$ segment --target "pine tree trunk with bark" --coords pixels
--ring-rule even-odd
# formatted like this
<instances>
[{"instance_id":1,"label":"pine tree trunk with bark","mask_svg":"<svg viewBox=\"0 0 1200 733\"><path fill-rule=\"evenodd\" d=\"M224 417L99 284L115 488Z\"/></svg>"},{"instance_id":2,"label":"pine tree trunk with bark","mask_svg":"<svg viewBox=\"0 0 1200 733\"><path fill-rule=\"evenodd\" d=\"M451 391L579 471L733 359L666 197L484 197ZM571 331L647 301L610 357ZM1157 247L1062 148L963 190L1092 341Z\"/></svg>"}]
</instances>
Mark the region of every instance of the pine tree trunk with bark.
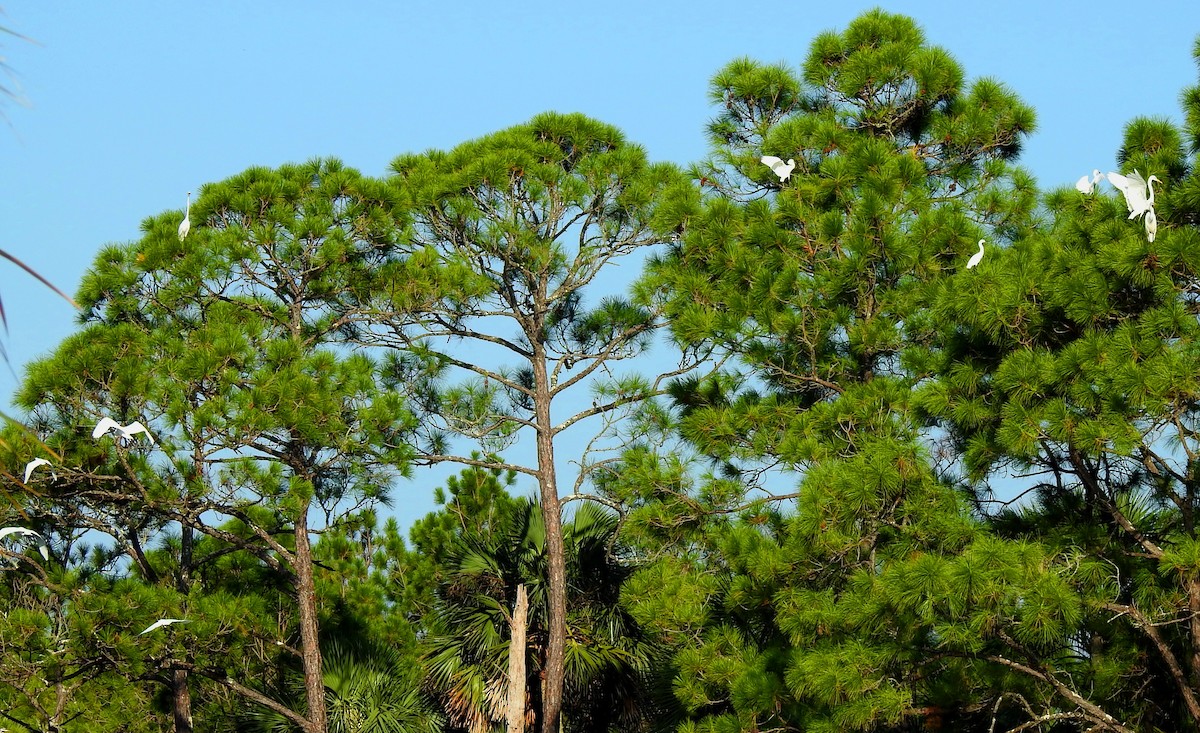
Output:
<instances>
[{"instance_id":1,"label":"pine tree trunk with bark","mask_svg":"<svg viewBox=\"0 0 1200 733\"><path fill-rule=\"evenodd\" d=\"M308 534L307 503L296 519L295 533L297 592L301 641L301 649L308 722L307 733L325 733L327 725L319 640L312 552Z\"/></svg>"}]
</instances>

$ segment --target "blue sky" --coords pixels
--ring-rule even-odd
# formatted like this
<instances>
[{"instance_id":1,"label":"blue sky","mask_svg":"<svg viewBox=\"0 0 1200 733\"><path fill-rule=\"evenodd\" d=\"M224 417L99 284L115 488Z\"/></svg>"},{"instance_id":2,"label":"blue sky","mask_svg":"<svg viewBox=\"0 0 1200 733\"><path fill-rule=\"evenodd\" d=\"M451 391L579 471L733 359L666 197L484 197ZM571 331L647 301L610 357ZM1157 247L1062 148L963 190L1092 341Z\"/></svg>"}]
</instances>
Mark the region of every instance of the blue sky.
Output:
<instances>
[{"instance_id":1,"label":"blue sky","mask_svg":"<svg viewBox=\"0 0 1200 733\"><path fill-rule=\"evenodd\" d=\"M1038 112L1038 128L1022 158L1044 186L1067 185L1094 168L1112 171L1125 124L1139 114L1181 120L1178 100L1182 87L1198 82L1191 51L1200 27L1200 3L1190 0L1069 3L1013 1L1004 3L722 2L703 0L652 2L386 2L48 2L44 0L2 0L1 23L37 41L37 45L3 37L1 50L28 104L4 104L7 125L0 125L0 245L72 293L101 246L138 238L141 220L166 209L183 209L185 193L248 168L333 155L369 175L383 175L395 155L451 146L551 110L584 113L619 127L655 159L687 164L706 155L707 83L719 67L740 56L799 66L817 32L844 28L855 16L876 5L916 18L930 42L949 50L971 79L990 75L1013 89ZM18 375L24 363L47 353L76 327L71 309L10 264L0 261L0 289L11 327L5 343ZM427 485L397 491L397 514L406 523L432 506ZM17 382L0 369L0 390L6 402Z\"/></svg>"}]
</instances>

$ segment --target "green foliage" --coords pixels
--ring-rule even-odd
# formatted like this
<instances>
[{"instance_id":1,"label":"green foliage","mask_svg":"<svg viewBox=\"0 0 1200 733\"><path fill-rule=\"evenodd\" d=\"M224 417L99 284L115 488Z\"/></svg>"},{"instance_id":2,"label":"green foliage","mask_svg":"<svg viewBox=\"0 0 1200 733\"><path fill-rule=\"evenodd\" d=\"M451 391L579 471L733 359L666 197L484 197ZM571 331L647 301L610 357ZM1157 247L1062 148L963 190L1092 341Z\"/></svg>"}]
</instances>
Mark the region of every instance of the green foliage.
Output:
<instances>
[{"instance_id":1,"label":"green foliage","mask_svg":"<svg viewBox=\"0 0 1200 733\"><path fill-rule=\"evenodd\" d=\"M1200 705L1187 679L1197 641L1189 626L1174 624L1191 613L1188 597L1195 592L1195 446L1197 321L1192 288L1197 265L1196 149L1185 144L1189 133L1164 120L1139 118L1128 124L1118 156L1122 169L1161 179L1155 201L1160 226L1152 243L1139 221L1130 221L1122 195L1055 190L1045 200L1054 220L995 256L976 282L947 282L932 303L926 367L938 377L922 384L915 399L918 410L946 428L969 478L981 483L1014 470L1033 476L1034 503L1018 511L1003 511L993 523L1004 536L1037 538L1059 555L1058 573L1027 589L1010 633L1014 649L1033 649L1067 637L1071 654L1035 656L1063 685L1134 729L1194 728L1200 718ZM1076 700L1080 714L1100 715ZM1147 681L1135 692L1129 684L1134 678Z\"/></svg>"},{"instance_id":2,"label":"green foliage","mask_svg":"<svg viewBox=\"0 0 1200 733\"><path fill-rule=\"evenodd\" d=\"M971 82L946 51L928 46L913 21L877 10L815 40L801 75L744 59L714 77L712 99L724 107L709 128L715 151L699 170L711 185L665 198L661 222L683 234L677 246L652 264L638 292L670 313L673 337L685 347L714 346L740 370L706 382L681 382L674 392L681 434L740 483L745 497L712 507L699 499L702 488L719 480L685 480L671 464L634 451L623 465L654 489L633 495L647 504L630 515L687 532L694 544L639 571L630 608L651 609L681 598L683 623L659 624L661 637L676 649L676 695L699 730L871 730L912 725L935 709L965 725L986 725L982 711L1013 693L1041 716L1067 706L1073 716L1102 721L1100 709L1072 695L1087 665L1074 650L1080 629L1093 623L1099 597L1080 582L1081 556L1031 540L992 537L951 473L937 468L941 443L969 468L1038 455L1055 431L1132 448L1140 426L1114 416L1081 421L1051 387L1067 376L1108 365L1080 352L1068 363L1029 345L1027 334L1054 333L1060 323L1036 312L1051 307L1121 324L1122 297L1093 274L1073 287L1042 280L1059 269L1085 274L1075 260L1047 253L1060 244L1038 219L1036 186L1013 162L1034 125L1032 111L994 79ZM1153 359L1187 316L1158 309L1153 325L1129 326L1122 348ZM1164 404L1163 393L1137 389L1124 371L1098 393ZM1139 149L1170 157L1180 138L1147 126L1137 136ZM789 181L781 181L758 159L765 154L796 160ZM1130 269L1136 258L1125 252L1137 229L1129 225L1109 267ZM988 339L1006 338L1022 355L1000 364ZM980 238L988 241L982 266L969 271L963 266ZM738 521L704 521L703 513L736 506ZM1110 220L1125 213L1120 201L1095 200ZM1092 563L1089 577L1108 588L1110 574ZM1124 688L1109 675L1102 681L1114 700ZM939 420L952 416L958 428L946 438ZM1179 383L1164 375L1151 383L1165 391ZM767 510L773 496L796 502ZM660 529L652 524L635 536L652 538ZM1178 378L1188 362L1171 358ZM679 580L655 584L666 573Z\"/></svg>"},{"instance_id":3,"label":"green foliage","mask_svg":"<svg viewBox=\"0 0 1200 733\"><path fill-rule=\"evenodd\" d=\"M563 730L783 731L1018 730L1193 730L1200 726L1200 536L1196 529L1200 335L1195 293L1200 263L1200 86L1183 91L1184 122L1137 118L1115 152L1122 170L1158 177L1154 242L1118 194L1039 189L1016 163L1034 113L998 81L968 77L911 19L876 9L816 38L798 70L738 58L712 77L709 158L692 168L695 185L602 122L553 112L451 149L399 156L387 181L367 178L331 159L248 171L201 189L189 239L177 237L178 211L147 218L139 241L104 248L81 289L82 329L31 368L18 396L34 433L11 427L0 436L7 523L29 525L48 538L49 560L34 538L9 537L0 549L0 716L17 727L165 728L174 676L183 672L197 712L214 727L287 730L325 706L331 731L487 730L501 722L516 587L529 589L527 722L555 722L556 641L563 641ZM376 510L414 456L470 466L437 493L442 508L412 526L409 545ZM559 434L589 418L613 441L584 449L570 500L590 498L564 520L556 467ZM616 362L645 355L664 326L684 356L673 381L615 370ZM609 264L661 244L630 296L587 297ZM101 415L144 422L157 441L88 437ZM526 429L539 439L536 465L508 464L502 454ZM57 472L18 482L17 468L45 453ZM538 481L539 502L509 496L520 473ZM563 418L559 397L583 388L592 403ZM760 161L764 154L796 162L786 182ZM167 615L189 621L142 636L139 630ZM483 452L454 453L458 437L477 439ZM964 267L981 238L987 244L979 268Z\"/></svg>"},{"instance_id":4,"label":"green foliage","mask_svg":"<svg viewBox=\"0 0 1200 733\"><path fill-rule=\"evenodd\" d=\"M540 509L534 501L525 500L509 505L485 534L461 534L450 547L432 614L426 620L430 625L427 646L428 683L457 726L472 727L503 719L511 610L519 583L526 585L529 601L527 640L528 653L526 686L532 718L541 719L539 677L543 674L548 626L545 533ZM616 517L592 504L583 504L563 527L567 555L568 593L568 638L566 660L565 730L634 730L647 713L642 685L655 651L644 639L635 621L618 603L629 569L619 561L623 551L616 539ZM438 515L430 515L424 525L427 529Z\"/></svg>"},{"instance_id":5,"label":"green foliage","mask_svg":"<svg viewBox=\"0 0 1200 733\"><path fill-rule=\"evenodd\" d=\"M660 241L652 226L662 192L681 180L674 166L648 163L644 150L624 140L617 129L580 115L544 113L525 123L461 145L451 150L402 155L393 162L390 184L411 217L406 255L394 257L373 272L374 297L361 316L379 335L371 343L395 348L387 363L394 385L405 388L426 419L418 446L430 454L447 455L451 435L477 438L489 455L509 447L523 428L549 430L536 408L596 374L603 364L636 357L648 349L652 331L661 325L654 312L612 295L590 304L585 299L593 279L620 258ZM627 398L598 402L593 414L629 403L636 390L617 379L610 393ZM464 358L450 346L465 338L480 348L480 358ZM516 334L502 325L506 319Z\"/></svg>"},{"instance_id":6,"label":"green foliage","mask_svg":"<svg viewBox=\"0 0 1200 733\"><path fill-rule=\"evenodd\" d=\"M429 708L418 687L411 683L409 660L393 649L361 644L349 647L331 643L326 651L324 667L324 683L329 716L328 729L330 733L435 733L444 729L442 717ZM257 730L283 733L298 730L293 723L277 713L259 712L249 717L248 724ZM303 684L297 679L291 686L291 694L299 701L303 696Z\"/></svg>"},{"instance_id":7,"label":"green foliage","mask_svg":"<svg viewBox=\"0 0 1200 733\"><path fill-rule=\"evenodd\" d=\"M329 517L386 500L389 480L404 469L410 452L401 438L412 426L400 395L381 388L376 364L364 354L348 354L335 345L347 321L339 314L395 242L396 221L391 190L330 160L271 169L253 168L226 181L205 186L191 211L195 225L186 241L176 235L177 214L170 212L146 220L139 242L106 248L81 286L85 329L33 366L18 399L32 414L34 426L62 456L63 469L39 510L113 537L126 552L138 577L164 595L155 617L188 613L192 624L174 634L194 640L185 653L159 656L141 673L135 663L126 674L166 682L177 663L218 680L255 675L278 661L260 651L264 640L274 649L298 628L306 673L320 679L316 639L299 620L317 615L310 594L297 591L314 572L306 541L311 509L323 509ZM85 435L101 416L143 423L156 438L126 445ZM270 593L271 605L240 588L223 595L224 583L209 576L212 564L241 570ZM194 643L206 634L227 641L215 646ZM148 548L165 539L163 554Z\"/></svg>"}]
</instances>

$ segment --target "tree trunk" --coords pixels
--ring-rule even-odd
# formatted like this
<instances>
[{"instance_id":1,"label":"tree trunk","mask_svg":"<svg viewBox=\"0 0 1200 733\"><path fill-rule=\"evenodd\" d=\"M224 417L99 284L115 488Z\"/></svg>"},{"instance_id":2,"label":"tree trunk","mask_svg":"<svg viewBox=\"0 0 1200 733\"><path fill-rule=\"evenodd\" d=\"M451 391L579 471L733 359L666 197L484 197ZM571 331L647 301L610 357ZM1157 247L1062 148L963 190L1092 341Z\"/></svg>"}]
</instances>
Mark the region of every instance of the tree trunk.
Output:
<instances>
[{"instance_id":1,"label":"tree trunk","mask_svg":"<svg viewBox=\"0 0 1200 733\"><path fill-rule=\"evenodd\" d=\"M561 507L556 491L542 489L542 504L546 529L547 577L549 609L545 677L543 685L542 733L558 733L565 673L566 601L565 557L561 525Z\"/></svg>"},{"instance_id":2,"label":"tree trunk","mask_svg":"<svg viewBox=\"0 0 1200 733\"><path fill-rule=\"evenodd\" d=\"M507 725L507 733L525 733L526 693L526 638L528 605L525 584L518 584L517 595L512 617L508 666L508 691L506 715Z\"/></svg>"},{"instance_id":3,"label":"tree trunk","mask_svg":"<svg viewBox=\"0 0 1200 733\"><path fill-rule=\"evenodd\" d=\"M53 714L47 722L47 730L51 733L61 733L67 705L70 696L67 686L60 681L55 686L55 706Z\"/></svg>"},{"instance_id":4,"label":"tree trunk","mask_svg":"<svg viewBox=\"0 0 1200 733\"><path fill-rule=\"evenodd\" d=\"M307 502L296 519L295 532L295 569L297 580L297 595L301 641L301 650L307 707L308 733L326 733L326 715L321 655L319 645L316 599L312 557L307 525Z\"/></svg>"},{"instance_id":5,"label":"tree trunk","mask_svg":"<svg viewBox=\"0 0 1200 733\"><path fill-rule=\"evenodd\" d=\"M557 490L552 427L550 411L551 391L542 345L535 342L533 364L535 391L535 422L537 433L538 478L545 531L547 562L548 618L548 635L543 683L541 733L558 733L565 673L566 597L565 556L562 532L561 506Z\"/></svg>"},{"instance_id":6,"label":"tree trunk","mask_svg":"<svg viewBox=\"0 0 1200 733\"><path fill-rule=\"evenodd\" d=\"M1189 597L1188 598L1190 615L1191 657L1191 682L1193 689L1197 688L1200 681L1200 579L1194 578L1188 578L1183 581Z\"/></svg>"},{"instance_id":7,"label":"tree trunk","mask_svg":"<svg viewBox=\"0 0 1200 733\"><path fill-rule=\"evenodd\" d=\"M190 675L186 669L177 668L172 670L172 708L175 733L192 733L193 727L190 692L188 679ZM186 598L191 586L191 573L194 536L194 529L186 524L181 524L180 567L176 589ZM186 658L190 661L192 657L189 653Z\"/></svg>"},{"instance_id":8,"label":"tree trunk","mask_svg":"<svg viewBox=\"0 0 1200 733\"><path fill-rule=\"evenodd\" d=\"M192 733L193 729L190 692L188 682L188 672L184 669L173 669L172 674L172 694L174 726L175 733Z\"/></svg>"}]
</instances>

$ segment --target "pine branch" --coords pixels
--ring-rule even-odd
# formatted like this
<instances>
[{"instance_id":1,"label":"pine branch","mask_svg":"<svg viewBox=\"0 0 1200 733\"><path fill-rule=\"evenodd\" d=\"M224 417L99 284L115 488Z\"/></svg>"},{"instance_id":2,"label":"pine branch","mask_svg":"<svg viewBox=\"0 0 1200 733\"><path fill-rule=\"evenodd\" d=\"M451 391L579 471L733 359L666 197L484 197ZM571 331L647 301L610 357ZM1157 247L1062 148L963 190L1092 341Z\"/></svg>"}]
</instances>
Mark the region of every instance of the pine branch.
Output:
<instances>
[{"instance_id":1,"label":"pine branch","mask_svg":"<svg viewBox=\"0 0 1200 733\"><path fill-rule=\"evenodd\" d=\"M193 671L222 685L245 698L285 717L297 725L303 730L310 730L311 724L308 719L261 693L239 683L229 676L222 670L197 668L191 665L186 665L181 668Z\"/></svg>"},{"instance_id":2,"label":"pine branch","mask_svg":"<svg viewBox=\"0 0 1200 733\"><path fill-rule=\"evenodd\" d=\"M1154 624L1136 606L1113 603L1103 603L1100 608L1117 612L1120 615L1127 615L1135 621L1134 626L1142 631L1152 643L1170 672L1193 720L1200 723L1200 702L1197 698L1195 689L1190 683L1177 658Z\"/></svg>"}]
</instances>

